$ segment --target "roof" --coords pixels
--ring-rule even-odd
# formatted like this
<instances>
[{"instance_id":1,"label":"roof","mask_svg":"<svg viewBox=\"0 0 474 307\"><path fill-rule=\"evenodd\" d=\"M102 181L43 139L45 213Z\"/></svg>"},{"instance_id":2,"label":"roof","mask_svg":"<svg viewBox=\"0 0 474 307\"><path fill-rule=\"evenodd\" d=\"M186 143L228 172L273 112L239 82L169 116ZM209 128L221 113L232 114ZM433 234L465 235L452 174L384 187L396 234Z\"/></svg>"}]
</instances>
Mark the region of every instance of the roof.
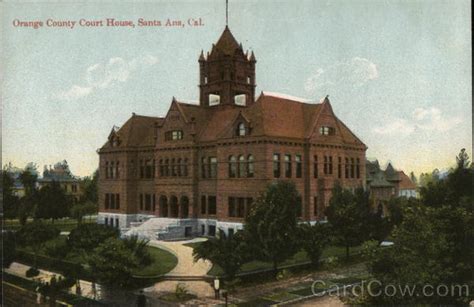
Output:
<instances>
[{"instance_id":1,"label":"roof","mask_svg":"<svg viewBox=\"0 0 474 307\"><path fill-rule=\"evenodd\" d=\"M103 147L109 147L111 146L110 142L112 137L117 137L121 146L129 147L138 146L154 146L155 142L154 135L154 128L155 124L160 124L163 120L163 118L155 117L144 116L133 114L122 127L118 129L114 128L111 133L109 139Z\"/></svg>"},{"instance_id":2,"label":"roof","mask_svg":"<svg viewBox=\"0 0 474 307\"><path fill-rule=\"evenodd\" d=\"M229 55L233 55L236 49L239 49L240 45L232 34L228 26L226 26L223 32L215 45L215 48L222 52L224 54Z\"/></svg>"},{"instance_id":3,"label":"roof","mask_svg":"<svg viewBox=\"0 0 474 307\"><path fill-rule=\"evenodd\" d=\"M399 171L398 173L400 180L399 185L399 189L411 190L415 190L417 187L415 183L402 171Z\"/></svg>"}]
</instances>

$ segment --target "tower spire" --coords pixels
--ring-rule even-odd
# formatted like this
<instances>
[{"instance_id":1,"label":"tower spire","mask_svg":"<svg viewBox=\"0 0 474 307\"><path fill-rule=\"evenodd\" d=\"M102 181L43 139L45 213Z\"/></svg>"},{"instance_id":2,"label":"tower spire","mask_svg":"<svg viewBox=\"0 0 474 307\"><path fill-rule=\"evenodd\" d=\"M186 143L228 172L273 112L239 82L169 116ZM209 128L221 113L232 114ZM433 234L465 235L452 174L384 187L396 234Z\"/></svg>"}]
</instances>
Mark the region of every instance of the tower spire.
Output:
<instances>
[{"instance_id":1,"label":"tower spire","mask_svg":"<svg viewBox=\"0 0 474 307\"><path fill-rule=\"evenodd\" d=\"M226 0L226 26L228 26L228 0Z\"/></svg>"}]
</instances>

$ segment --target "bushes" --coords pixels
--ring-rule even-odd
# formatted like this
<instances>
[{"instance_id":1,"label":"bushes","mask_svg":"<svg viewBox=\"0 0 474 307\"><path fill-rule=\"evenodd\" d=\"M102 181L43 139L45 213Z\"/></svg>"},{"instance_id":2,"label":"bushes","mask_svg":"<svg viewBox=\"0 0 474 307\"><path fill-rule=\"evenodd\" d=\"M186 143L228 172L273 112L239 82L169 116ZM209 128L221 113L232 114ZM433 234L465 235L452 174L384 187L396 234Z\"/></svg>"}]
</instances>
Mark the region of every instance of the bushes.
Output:
<instances>
[{"instance_id":1,"label":"bushes","mask_svg":"<svg viewBox=\"0 0 474 307\"><path fill-rule=\"evenodd\" d=\"M40 272L39 270L33 267L32 267L27 270L25 275L29 278L32 277L38 276Z\"/></svg>"},{"instance_id":2,"label":"bushes","mask_svg":"<svg viewBox=\"0 0 474 307\"><path fill-rule=\"evenodd\" d=\"M67 242L67 244L70 248L77 249L81 249L87 252L89 252L105 241L110 238L118 238L120 234L118 229L106 225L96 224L90 223L92 224L82 224L77 227L70 232Z\"/></svg>"},{"instance_id":3,"label":"bushes","mask_svg":"<svg viewBox=\"0 0 474 307\"><path fill-rule=\"evenodd\" d=\"M44 244L44 252L49 256L60 259L66 257L66 254L67 256L69 250L66 241L64 237L59 237L52 240L48 241Z\"/></svg>"}]
</instances>

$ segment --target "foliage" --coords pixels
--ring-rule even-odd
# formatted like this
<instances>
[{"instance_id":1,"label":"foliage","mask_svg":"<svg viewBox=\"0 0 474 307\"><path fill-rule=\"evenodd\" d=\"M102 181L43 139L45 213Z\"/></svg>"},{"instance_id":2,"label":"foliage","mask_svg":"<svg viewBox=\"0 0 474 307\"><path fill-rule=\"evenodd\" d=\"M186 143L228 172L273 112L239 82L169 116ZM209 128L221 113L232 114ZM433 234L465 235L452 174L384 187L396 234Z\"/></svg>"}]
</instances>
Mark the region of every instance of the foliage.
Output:
<instances>
[{"instance_id":1,"label":"foliage","mask_svg":"<svg viewBox=\"0 0 474 307\"><path fill-rule=\"evenodd\" d=\"M456 168L445 178L422 189L422 197L420 202L414 201L405 203L401 208L403 218L392 234L394 245L390 248L378 248L372 257L369 267L374 277L382 282L382 286L390 284L417 286L415 294L402 296L400 292L393 296L382 295L377 297L365 297L366 303L383 305L412 304L454 305L467 303L473 298L457 291L444 296L437 294L435 290L432 296L423 295L422 286L431 285L435 289L440 285L445 285L450 288L457 285L469 285L468 293L474 293L474 286L472 279L474 272L472 264L474 257L474 234L472 230L474 223L474 215L472 209L472 192L469 188L473 181L473 169L468 167L469 161L466 152L462 149L457 158Z\"/></svg>"},{"instance_id":2,"label":"foliage","mask_svg":"<svg viewBox=\"0 0 474 307\"><path fill-rule=\"evenodd\" d=\"M48 256L63 259L61 258L65 258L69 251L66 240L64 239L65 238L60 236L52 240L45 242L44 247L44 251Z\"/></svg>"},{"instance_id":3,"label":"foliage","mask_svg":"<svg viewBox=\"0 0 474 307\"><path fill-rule=\"evenodd\" d=\"M29 195L33 194L36 189L36 185L38 176L37 165L31 162L27 164L27 165L23 171L20 175L19 178L23 185L25 190L25 195Z\"/></svg>"},{"instance_id":4,"label":"foliage","mask_svg":"<svg viewBox=\"0 0 474 307\"><path fill-rule=\"evenodd\" d=\"M95 204L90 201L85 201L87 202L80 202L72 206L70 212L71 217L76 219L79 225L82 222L84 216L93 214L97 213L98 208L96 204Z\"/></svg>"},{"instance_id":5,"label":"foliage","mask_svg":"<svg viewBox=\"0 0 474 307\"><path fill-rule=\"evenodd\" d=\"M67 245L71 248L78 250L83 250L87 252L91 251L95 248L100 244L104 242L110 238L118 238L120 233L118 229L105 225L92 223L88 224L84 224L78 225L78 227L72 230L68 236Z\"/></svg>"},{"instance_id":6,"label":"foliage","mask_svg":"<svg viewBox=\"0 0 474 307\"><path fill-rule=\"evenodd\" d=\"M269 186L263 196L259 197L247 217L244 228L244 232L245 240L253 252L257 260L271 262L276 273L278 264L284 261L295 254L298 250L298 246L296 237L297 231L297 203L298 193L294 183L286 181L280 181Z\"/></svg>"},{"instance_id":7,"label":"foliage","mask_svg":"<svg viewBox=\"0 0 474 307\"><path fill-rule=\"evenodd\" d=\"M29 278L33 277L38 276L40 272L37 268L33 267L31 267L25 272L25 276Z\"/></svg>"},{"instance_id":8,"label":"foliage","mask_svg":"<svg viewBox=\"0 0 474 307\"><path fill-rule=\"evenodd\" d=\"M2 249L2 267L4 268L8 268L12 262L13 262L16 257L16 244L15 235L13 232L9 231L5 231L2 235L3 243L1 247Z\"/></svg>"},{"instance_id":9,"label":"foliage","mask_svg":"<svg viewBox=\"0 0 474 307\"><path fill-rule=\"evenodd\" d=\"M330 233L328 224L324 224L318 223L312 226L309 223L299 224L298 231L299 235L298 235L301 247L307 254L312 263L315 267L319 266L320 262L320 258L322 254L325 247L329 244L330 240Z\"/></svg>"},{"instance_id":10,"label":"foliage","mask_svg":"<svg viewBox=\"0 0 474 307\"><path fill-rule=\"evenodd\" d=\"M128 286L132 279L132 273L133 269L138 267L138 262L131 251L127 247L123 241L117 238L112 237L107 239L107 240L94 249L93 253L87 257L87 262L90 268L90 271L97 281L106 285L122 288Z\"/></svg>"},{"instance_id":11,"label":"foliage","mask_svg":"<svg viewBox=\"0 0 474 307\"><path fill-rule=\"evenodd\" d=\"M14 180L11 173L6 170L2 170L2 181L3 203L3 210L4 218L14 218L18 215L19 199L13 192L14 184Z\"/></svg>"},{"instance_id":12,"label":"foliage","mask_svg":"<svg viewBox=\"0 0 474 307\"><path fill-rule=\"evenodd\" d=\"M152 261L151 256L149 252L147 247L149 242L149 240L145 239L139 239L138 236L133 236L123 239L124 245L131 251L133 255L141 266L150 264Z\"/></svg>"},{"instance_id":13,"label":"foliage","mask_svg":"<svg viewBox=\"0 0 474 307\"><path fill-rule=\"evenodd\" d=\"M83 194L81 200L83 202L89 202L96 205L98 204L98 187L99 171L97 170L93 173L92 177L86 177L82 180Z\"/></svg>"},{"instance_id":14,"label":"foliage","mask_svg":"<svg viewBox=\"0 0 474 307\"><path fill-rule=\"evenodd\" d=\"M60 186L58 182L54 181L40 189L38 193L38 206L35 214L37 218L50 218L54 221L56 219L65 217L69 215L69 211L72 204L72 198L68 195L65 192Z\"/></svg>"},{"instance_id":15,"label":"foliage","mask_svg":"<svg viewBox=\"0 0 474 307\"><path fill-rule=\"evenodd\" d=\"M188 291L185 285L186 284L180 283L179 282L176 286L175 290L175 294L178 299L181 300L185 299L187 297L188 293Z\"/></svg>"},{"instance_id":16,"label":"foliage","mask_svg":"<svg viewBox=\"0 0 474 307\"><path fill-rule=\"evenodd\" d=\"M244 249L244 244L242 234L243 233L239 232L228 238L223 234L218 238L212 238L196 246L193 251L194 260L196 261L200 259L206 259L212 262L213 264L218 265L222 268L225 274L228 279L233 279L236 274L245 260Z\"/></svg>"},{"instance_id":17,"label":"foliage","mask_svg":"<svg viewBox=\"0 0 474 307\"><path fill-rule=\"evenodd\" d=\"M346 247L346 258L349 258L349 248L355 246L359 245L368 238L367 228L368 218L370 210L367 194L362 188L358 188L354 194L347 190L345 190L339 185L335 185L332 193L332 197L325 213L334 233L336 243Z\"/></svg>"},{"instance_id":18,"label":"foliage","mask_svg":"<svg viewBox=\"0 0 474 307\"><path fill-rule=\"evenodd\" d=\"M34 267L36 267L36 257L39 250L43 245L47 241L59 236L60 231L55 227L51 225L45 224L39 220L31 223L26 224L16 233L17 237L19 243L25 246L29 246L33 249L35 256L35 260Z\"/></svg>"}]
</instances>

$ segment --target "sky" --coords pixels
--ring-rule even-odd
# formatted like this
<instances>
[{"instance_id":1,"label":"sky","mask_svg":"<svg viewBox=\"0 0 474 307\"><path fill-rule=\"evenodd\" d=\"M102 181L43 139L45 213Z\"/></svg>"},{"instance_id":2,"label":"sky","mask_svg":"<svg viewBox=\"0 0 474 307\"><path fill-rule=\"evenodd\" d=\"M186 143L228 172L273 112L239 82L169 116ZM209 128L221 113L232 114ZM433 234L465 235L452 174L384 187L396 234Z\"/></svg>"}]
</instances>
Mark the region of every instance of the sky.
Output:
<instances>
[{"instance_id":1,"label":"sky","mask_svg":"<svg viewBox=\"0 0 474 307\"><path fill-rule=\"evenodd\" d=\"M257 94L263 91L278 92L319 102L322 97L328 95L336 115L368 146L367 157L376 158L384 165L390 160L396 168L417 173L448 168L454 164L457 153L464 147L472 157L472 54L470 2L458 0L448 1L372 1L355 0L311 1L229 0L229 27L244 49L254 51L257 60L256 69ZM97 149L104 144L113 126L121 126L134 112L141 115L165 116L173 97L192 100L198 100L198 60L201 50L209 51L225 28L225 1L157 1L31 2L7 0L0 4L1 42L2 162L22 167L31 161L38 164L40 170L66 158L74 175L89 176L98 166ZM113 18L117 21L132 21L135 26L105 26L106 18ZM161 21L162 26L142 27L138 25L139 18ZM79 26L80 19L88 21L103 21L104 26ZM165 26L167 19L183 22L184 26ZM188 26L188 19L201 20L201 26ZM43 27L32 27L34 21L43 21ZM74 27L68 26L67 21L76 21Z\"/></svg>"}]
</instances>

